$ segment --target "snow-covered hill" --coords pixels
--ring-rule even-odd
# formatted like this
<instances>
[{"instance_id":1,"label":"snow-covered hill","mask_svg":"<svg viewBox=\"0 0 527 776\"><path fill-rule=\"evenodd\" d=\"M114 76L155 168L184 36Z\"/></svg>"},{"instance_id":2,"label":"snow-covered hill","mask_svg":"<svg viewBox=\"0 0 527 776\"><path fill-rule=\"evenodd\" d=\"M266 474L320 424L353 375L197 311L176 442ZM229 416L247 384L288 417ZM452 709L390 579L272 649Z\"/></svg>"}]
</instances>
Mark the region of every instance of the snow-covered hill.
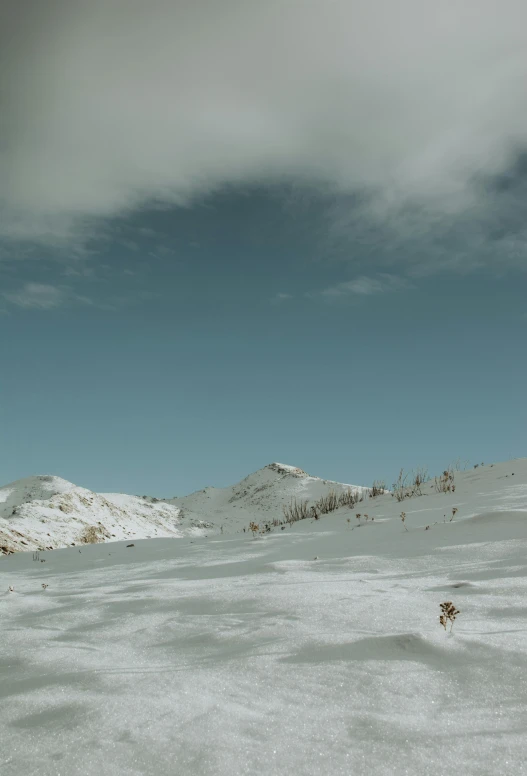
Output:
<instances>
[{"instance_id":1,"label":"snow-covered hill","mask_svg":"<svg viewBox=\"0 0 527 776\"><path fill-rule=\"evenodd\" d=\"M224 488L207 488L185 497L168 500L119 494L98 494L55 476L43 475L19 480L0 489L0 552L57 548L84 543L89 539L99 542L167 536L181 537L187 535L243 530L253 520L262 520L282 517L284 505L296 498L313 502L332 491L340 493L351 487L360 491L364 489L312 477L296 467L273 463L250 475L235 486Z\"/></svg>"},{"instance_id":2,"label":"snow-covered hill","mask_svg":"<svg viewBox=\"0 0 527 776\"><path fill-rule=\"evenodd\" d=\"M251 474L234 486L223 488L206 488L184 497L171 499L166 502L181 507L184 516L191 518L208 520L226 532L236 531L248 526L251 521L261 522L283 517L283 507L295 499L306 500L311 504L332 492L339 494L350 489L361 493L369 490L363 487L325 480L309 475L301 469L289 465L273 463Z\"/></svg>"},{"instance_id":3,"label":"snow-covered hill","mask_svg":"<svg viewBox=\"0 0 527 776\"><path fill-rule=\"evenodd\" d=\"M22 550L54 549L74 544L165 536L181 537L185 535L202 533L207 526L197 520L187 520L183 526L177 507L159 501L121 494L98 494L55 476L43 475L22 479L0 488L0 553Z\"/></svg>"}]
</instances>

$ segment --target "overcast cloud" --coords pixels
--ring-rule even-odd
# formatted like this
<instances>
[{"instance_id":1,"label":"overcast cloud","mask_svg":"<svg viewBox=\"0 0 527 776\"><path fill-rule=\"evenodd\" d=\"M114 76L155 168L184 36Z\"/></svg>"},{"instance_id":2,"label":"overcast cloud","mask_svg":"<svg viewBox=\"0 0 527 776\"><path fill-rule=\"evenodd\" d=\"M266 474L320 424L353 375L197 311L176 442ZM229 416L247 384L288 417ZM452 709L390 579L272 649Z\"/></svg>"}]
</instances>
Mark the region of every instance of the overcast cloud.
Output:
<instances>
[{"instance_id":1,"label":"overcast cloud","mask_svg":"<svg viewBox=\"0 0 527 776\"><path fill-rule=\"evenodd\" d=\"M434 224L454 213L487 205L480 188L472 186L475 175L492 176L507 169L527 140L527 2L519 0L210 0L5 0L0 32L2 95L0 137L0 234L5 237L59 242L82 237L91 219L124 214L155 199L180 204L229 184L293 180L322 186L345 196L357 190L369 190L368 208L379 215L419 202Z\"/></svg>"}]
</instances>

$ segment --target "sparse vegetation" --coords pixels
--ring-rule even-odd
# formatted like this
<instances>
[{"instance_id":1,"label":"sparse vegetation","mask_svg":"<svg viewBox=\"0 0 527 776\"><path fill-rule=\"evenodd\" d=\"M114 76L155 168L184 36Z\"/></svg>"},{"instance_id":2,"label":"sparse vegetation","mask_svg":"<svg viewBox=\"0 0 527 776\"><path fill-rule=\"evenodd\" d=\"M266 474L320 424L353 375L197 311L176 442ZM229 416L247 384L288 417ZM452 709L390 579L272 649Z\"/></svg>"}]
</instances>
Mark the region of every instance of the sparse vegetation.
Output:
<instances>
[{"instance_id":1,"label":"sparse vegetation","mask_svg":"<svg viewBox=\"0 0 527 776\"><path fill-rule=\"evenodd\" d=\"M332 490L327 494L310 506L308 500L299 500L292 498L289 504L283 505L284 520L280 520L276 518L269 522L265 523L263 527L258 526L256 532L250 527L257 524L253 522L249 527L253 534L260 533L268 533L274 528L279 527L283 530L286 525L290 525L301 520L309 519L319 520L321 515L329 514L341 507L346 506L352 509L365 498L360 491L349 488L339 494Z\"/></svg>"},{"instance_id":2,"label":"sparse vegetation","mask_svg":"<svg viewBox=\"0 0 527 776\"><path fill-rule=\"evenodd\" d=\"M453 471L456 472L466 471L470 466L470 462L467 460L462 460L458 457L448 468Z\"/></svg>"},{"instance_id":3,"label":"sparse vegetation","mask_svg":"<svg viewBox=\"0 0 527 776\"><path fill-rule=\"evenodd\" d=\"M334 491L330 491L327 495L322 497L310 507L308 500L303 500L291 499L290 504L284 505L283 509L285 522L289 524L302 520L310 518L318 520L321 515L328 514L336 510L340 507L347 506L352 509L363 497L359 492L348 488L347 490L337 495Z\"/></svg>"},{"instance_id":4,"label":"sparse vegetation","mask_svg":"<svg viewBox=\"0 0 527 776\"><path fill-rule=\"evenodd\" d=\"M98 526L93 525L87 526L84 532L80 538L80 542L89 544L101 542L100 530Z\"/></svg>"},{"instance_id":5,"label":"sparse vegetation","mask_svg":"<svg viewBox=\"0 0 527 776\"><path fill-rule=\"evenodd\" d=\"M327 514L337 509L339 505L339 501L337 496L334 491L330 491L327 495L322 497L315 504L321 514Z\"/></svg>"},{"instance_id":6,"label":"sparse vegetation","mask_svg":"<svg viewBox=\"0 0 527 776\"><path fill-rule=\"evenodd\" d=\"M392 494L399 503L407 498L414 496L423 496L422 485L430 479L427 468L422 467L418 467L415 471L406 473L401 469L397 480L392 487Z\"/></svg>"},{"instance_id":7,"label":"sparse vegetation","mask_svg":"<svg viewBox=\"0 0 527 776\"><path fill-rule=\"evenodd\" d=\"M437 493L442 493L455 492L454 475L454 469L450 467L444 471L441 476L434 478L434 487Z\"/></svg>"},{"instance_id":8,"label":"sparse vegetation","mask_svg":"<svg viewBox=\"0 0 527 776\"><path fill-rule=\"evenodd\" d=\"M283 505L283 511L286 523L291 524L298 521L309 518L310 514L310 511L308 507L308 500L302 500L298 501L295 499L291 499L290 505Z\"/></svg>"},{"instance_id":9,"label":"sparse vegetation","mask_svg":"<svg viewBox=\"0 0 527 776\"><path fill-rule=\"evenodd\" d=\"M400 516L405 530L408 531L408 530L405 523L406 517L406 513L403 511Z\"/></svg>"},{"instance_id":10,"label":"sparse vegetation","mask_svg":"<svg viewBox=\"0 0 527 776\"><path fill-rule=\"evenodd\" d=\"M427 468L423 467L417 467L413 476L412 491L413 489L412 495L423 495L422 491L422 487L430 478Z\"/></svg>"},{"instance_id":11,"label":"sparse vegetation","mask_svg":"<svg viewBox=\"0 0 527 776\"><path fill-rule=\"evenodd\" d=\"M338 498L338 506L347 506L351 509L355 507L356 504L363 501L364 497L360 491L354 491L350 488L340 494Z\"/></svg>"},{"instance_id":12,"label":"sparse vegetation","mask_svg":"<svg viewBox=\"0 0 527 776\"><path fill-rule=\"evenodd\" d=\"M380 480L374 480L372 487L370 490L369 495L370 498L374 498L378 496L383 495L386 491L385 481Z\"/></svg>"},{"instance_id":13,"label":"sparse vegetation","mask_svg":"<svg viewBox=\"0 0 527 776\"><path fill-rule=\"evenodd\" d=\"M450 632L452 632L453 625L457 615L461 612L456 608L451 601L448 601L440 604L441 612L442 612L439 618L440 623L446 631L448 622L451 622L450 628Z\"/></svg>"},{"instance_id":14,"label":"sparse vegetation","mask_svg":"<svg viewBox=\"0 0 527 776\"><path fill-rule=\"evenodd\" d=\"M361 520L361 518L364 518L364 521L367 522L370 520L373 522L374 521L374 517L373 516L371 517L367 514L356 513L356 517L358 521L358 526L355 527L359 527L362 525Z\"/></svg>"}]
</instances>

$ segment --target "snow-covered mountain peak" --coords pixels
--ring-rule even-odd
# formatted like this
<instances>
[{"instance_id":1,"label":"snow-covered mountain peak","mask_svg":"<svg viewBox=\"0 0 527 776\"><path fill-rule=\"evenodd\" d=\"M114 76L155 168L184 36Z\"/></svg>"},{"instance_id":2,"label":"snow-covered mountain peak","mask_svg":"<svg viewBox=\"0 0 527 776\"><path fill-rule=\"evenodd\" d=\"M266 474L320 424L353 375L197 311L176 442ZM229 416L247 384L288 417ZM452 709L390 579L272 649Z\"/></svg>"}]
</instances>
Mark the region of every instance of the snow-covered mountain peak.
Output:
<instances>
[{"instance_id":1,"label":"snow-covered mountain peak","mask_svg":"<svg viewBox=\"0 0 527 776\"><path fill-rule=\"evenodd\" d=\"M333 491L338 494L351 488L358 491L366 490L362 487L325 480L312 476L295 466L273 462L250 474L238 483L232 486L223 488L206 488L186 496L172 499L167 502L181 507L185 516L203 519L214 523L219 530L241 531L252 521L266 521L283 518L283 508L295 499L313 503Z\"/></svg>"},{"instance_id":2,"label":"snow-covered mountain peak","mask_svg":"<svg viewBox=\"0 0 527 776\"><path fill-rule=\"evenodd\" d=\"M102 494L94 492L52 475L39 475L22 479L0 488L0 553L6 554L18 550L30 550L47 549L79 544L122 539L135 539L159 536L175 537L204 532L210 527L198 518L181 523L179 507L157 500L119 494Z\"/></svg>"},{"instance_id":3,"label":"snow-covered mountain peak","mask_svg":"<svg viewBox=\"0 0 527 776\"><path fill-rule=\"evenodd\" d=\"M263 468L271 470L283 475L287 474L299 477L308 476L306 472L299 468L295 467L285 464L275 462L268 465Z\"/></svg>"},{"instance_id":4,"label":"snow-covered mountain peak","mask_svg":"<svg viewBox=\"0 0 527 776\"><path fill-rule=\"evenodd\" d=\"M57 495L67 493L77 488L74 484L57 476L51 475L36 475L15 481L0 488L0 517L7 518L12 514L14 509L30 502L48 500Z\"/></svg>"}]
</instances>

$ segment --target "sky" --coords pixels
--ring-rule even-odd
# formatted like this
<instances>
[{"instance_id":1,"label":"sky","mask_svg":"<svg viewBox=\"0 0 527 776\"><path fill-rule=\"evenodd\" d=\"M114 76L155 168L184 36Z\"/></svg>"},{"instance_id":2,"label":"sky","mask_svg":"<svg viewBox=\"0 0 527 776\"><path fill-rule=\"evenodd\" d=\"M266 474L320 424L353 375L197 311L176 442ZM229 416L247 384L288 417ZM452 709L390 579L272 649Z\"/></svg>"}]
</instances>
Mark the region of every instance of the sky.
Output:
<instances>
[{"instance_id":1,"label":"sky","mask_svg":"<svg viewBox=\"0 0 527 776\"><path fill-rule=\"evenodd\" d=\"M227 486L273 460L293 464L319 476L363 485L381 477L391 484L402 467L428 466L433 474L457 459L470 465L525 455L527 204L527 51L523 43L527 12L524 2L389 0L234 1L97 0L93 2L20 0L3 4L0 28L0 411L2 484L35 473L53 473L92 489L174 496L210 485Z\"/></svg>"}]
</instances>

